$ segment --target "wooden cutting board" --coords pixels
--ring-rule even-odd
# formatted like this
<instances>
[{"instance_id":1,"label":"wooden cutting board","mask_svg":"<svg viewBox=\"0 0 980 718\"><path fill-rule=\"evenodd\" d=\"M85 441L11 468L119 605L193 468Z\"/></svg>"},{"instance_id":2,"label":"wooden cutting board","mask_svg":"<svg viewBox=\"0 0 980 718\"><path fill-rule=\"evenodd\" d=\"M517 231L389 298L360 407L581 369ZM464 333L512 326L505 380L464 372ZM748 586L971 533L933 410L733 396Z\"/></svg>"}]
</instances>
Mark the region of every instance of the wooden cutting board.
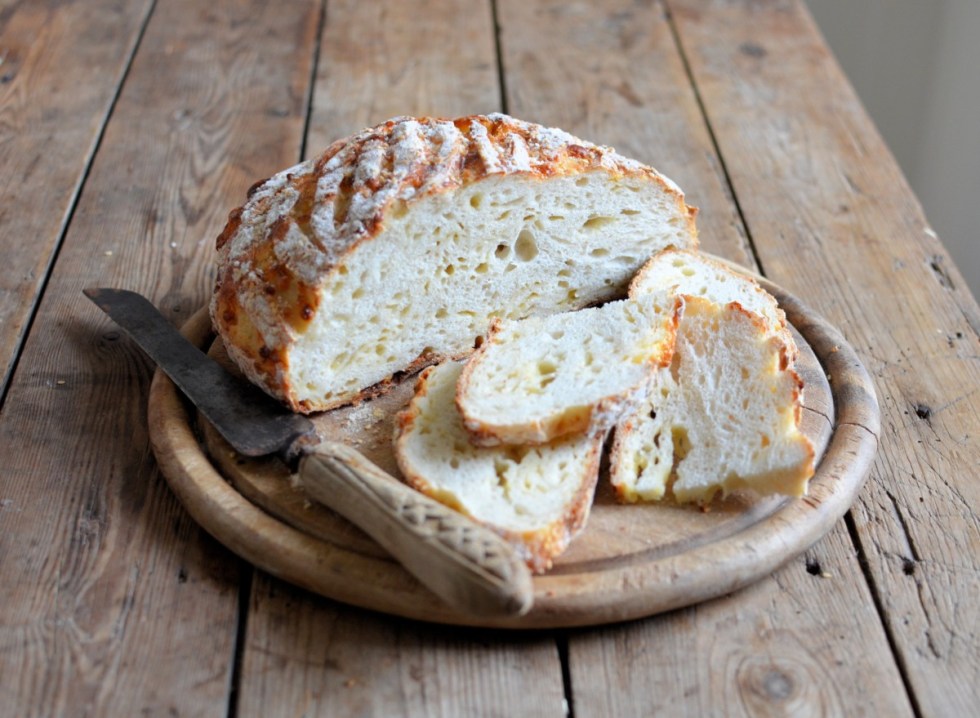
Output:
<instances>
[{"instance_id":1,"label":"wooden cutting board","mask_svg":"<svg viewBox=\"0 0 980 718\"><path fill-rule=\"evenodd\" d=\"M878 408L871 380L853 351L836 330L779 287L763 282L787 313L802 353L796 367L806 383L803 429L814 442L819 462L807 496L800 500L733 495L702 508L667 503L618 505L603 475L586 528L547 574L535 577L535 605L527 615L509 618L469 616L441 602L363 533L327 508L310 501L291 481L287 468L275 458L249 459L239 455L206 425L199 426L193 411L167 377L158 371L152 384L149 405L150 439L166 479L196 521L232 550L269 573L338 601L419 620L486 627L537 628L591 625L641 617L726 594L767 575L820 539L848 509L867 475L877 448ZM387 472L399 475L391 452L392 418L409 400L415 379L411 376L383 397L314 417L321 436L350 444ZM184 334L202 348L214 341L207 315L202 309L184 326Z\"/></svg>"}]
</instances>

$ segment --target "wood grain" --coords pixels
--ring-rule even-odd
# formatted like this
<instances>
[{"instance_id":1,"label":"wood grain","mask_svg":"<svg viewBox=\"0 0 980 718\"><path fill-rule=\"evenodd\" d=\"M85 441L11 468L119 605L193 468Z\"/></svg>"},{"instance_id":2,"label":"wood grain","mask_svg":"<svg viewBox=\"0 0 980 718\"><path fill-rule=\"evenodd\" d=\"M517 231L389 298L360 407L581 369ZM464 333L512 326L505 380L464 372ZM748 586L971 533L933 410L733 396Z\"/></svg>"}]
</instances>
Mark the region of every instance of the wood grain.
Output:
<instances>
[{"instance_id":1,"label":"wood grain","mask_svg":"<svg viewBox=\"0 0 980 718\"><path fill-rule=\"evenodd\" d=\"M980 701L978 482L980 311L799 0L635 0L453 3L449 0L248 2L0 0L0 243L6 260L0 282L0 371L8 391L0 418L0 676L0 712L13 715L563 714L561 657L567 655L570 706L578 716L628 714L765 714L972 715ZM244 598L252 571L198 528L164 484L150 453L144 413L150 366L81 296L82 286L114 283L144 291L179 324L209 293L212 239L249 185L347 133L399 113L456 115L496 110L566 128L649 162L677 180L699 207L704 248L762 269L842 330L875 377L883 414L881 449L871 478L847 521L797 560L750 587L704 605L614 627L521 635L418 624L336 605L260 572ZM246 607L240 672L233 671L240 605ZM315 85L309 132L303 137L311 79ZM499 21L502 77L498 77L494 20Z\"/></svg>"},{"instance_id":2,"label":"wood grain","mask_svg":"<svg viewBox=\"0 0 980 718\"><path fill-rule=\"evenodd\" d=\"M980 485L976 480L980 447L980 310L929 224L902 174L834 61L800 2L698 2L671 0L677 28L741 207L768 276L789 286L827 314L854 344L876 380L883 413L882 449L868 488L853 513L860 548L868 564L871 585L917 709L927 715L965 715L976 711L980 696L976 677L980 668L980 550ZM806 89L787 91L805 77Z\"/></svg>"},{"instance_id":3,"label":"wood grain","mask_svg":"<svg viewBox=\"0 0 980 718\"><path fill-rule=\"evenodd\" d=\"M490 716L523 715L564 717L562 680L555 640L549 633L503 636L498 632L451 628L382 617L320 598L282 582L262 580L262 591L253 593L253 611L244 653L243 675L252 677L240 702L239 714L260 714L256 707L275 705L278 715L367 716Z\"/></svg>"},{"instance_id":4,"label":"wood grain","mask_svg":"<svg viewBox=\"0 0 980 718\"><path fill-rule=\"evenodd\" d=\"M321 54L316 76L314 100L307 140L307 154L313 157L334 141L367 127L401 115L418 116L455 117L501 110L495 52L491 2L484 0L463 6L455 0L380 0L373 2L338 0L329 3L321 41Z\"/></svg>"},{"instance_id":5,"label":"wood grain","mask_svg":"<svg viewBox=\"0 0 980 718\"><path fill-rule=\"evenodd\" d=\"M855 650L866 639L874 640L875 628L856 627L850 617L855 596L866 603L872 599L853 559L846 533L833 532L797 562L736 594L653 619L595 632L572 634L569 640L569 669L574 688L574 715L585 718L619 715L724 716L914 716L904 690L876 691L869 687L895 683L895 667L878 653L869 662L866 650ZM820 616L817 626L807 616Z\"/></svg>"},{"instance_id":6,"label":"wood grain","mask_svg":"<svg viewBox=\"0 0 980 718\"><path fill-rule=\"evenodd\" d=\"M6 3L0 12L0 166L4 167L0 177L0 250L5 258L4 272L0 272L0 391L7 386L26 328L80 190L116 94L152 4L148 1L121 3L105 0L69 3L53 1Z\"/></svg>"},{"instance_id":7,"label":"wood grain","mask_svg":"<svg viewBox=\"0 0 980 718\"><path fill-rule=\"evenodd\" d=\"M115 284L142 290L177 319L202 302L209 283L211 246L228 210L254 178L298 157L317 8L313 3L293 3L286 9L259 2L213 2L205 8L193 1L158 2L104 135L0 416L0 453L4 458L0 544L0 704L8 715L226 715L235 644L242 563L199 530L160 479L151 455L144 416L150 371L144 357L80 295L83 286ZM96 49L103 15L66 29ZM76 58L64 58L54 70L74 78ZM45 208L35 206L29 216L43 217ZM100 68L78 64L86 76Z\"/></svg>"}]
</instances>

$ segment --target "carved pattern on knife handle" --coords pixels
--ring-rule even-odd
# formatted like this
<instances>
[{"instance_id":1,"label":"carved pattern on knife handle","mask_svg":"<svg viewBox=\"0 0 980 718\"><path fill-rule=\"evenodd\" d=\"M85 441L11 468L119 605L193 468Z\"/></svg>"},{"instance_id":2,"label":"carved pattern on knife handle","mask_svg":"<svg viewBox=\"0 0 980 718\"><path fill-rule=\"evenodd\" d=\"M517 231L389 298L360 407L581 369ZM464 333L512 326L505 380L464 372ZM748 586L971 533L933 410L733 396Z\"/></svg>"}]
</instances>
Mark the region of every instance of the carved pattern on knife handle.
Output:
<instances>
[{"instance_id":1,"label":"carved pattern on knife handle","mask_svg":"<svg viewBox=\"0 0 980 718\"><path fill-rule=\"evenodd\" d=\"M438 596L457 609L480 615L522 615L530 609L533 599L533 587L528 567L501 537L453 510L415 491L380 469L348 446L333 442L324 442L310 449L300 462L300 482L311 497L336 511L356 524L390 553L411 573Z\"/></svg>"}]
</instances>

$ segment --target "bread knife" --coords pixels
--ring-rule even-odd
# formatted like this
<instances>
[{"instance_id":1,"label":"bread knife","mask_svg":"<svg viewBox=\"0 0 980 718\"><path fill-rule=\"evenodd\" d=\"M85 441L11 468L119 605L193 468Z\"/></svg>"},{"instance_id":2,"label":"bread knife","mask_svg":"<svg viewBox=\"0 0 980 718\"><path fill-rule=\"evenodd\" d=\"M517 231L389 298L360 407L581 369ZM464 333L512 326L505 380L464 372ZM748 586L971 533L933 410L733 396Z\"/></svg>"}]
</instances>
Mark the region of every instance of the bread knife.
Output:
<instances>
[{"instance_id":1,"label":"bread knife","mask_svg":"<svg viewBox=\"0 0 980 718\"><path fill-rule=\"evenodd\" d=\"M375 466L355 450L337 442L321 441L311 420L290 411L253 384L233 376L184 337L145 297L132 291L109 288L89 288L83 293L118 324L146 353L164 371L235 450L248 457L276 454L298 475L302 486L312 498L337 512L368 534L424 585L454 609L472 615L523 615L533 603L533 587L529 570L510 545L497 534L457 512L421 494Z\"/></svg>"}]
</instances>

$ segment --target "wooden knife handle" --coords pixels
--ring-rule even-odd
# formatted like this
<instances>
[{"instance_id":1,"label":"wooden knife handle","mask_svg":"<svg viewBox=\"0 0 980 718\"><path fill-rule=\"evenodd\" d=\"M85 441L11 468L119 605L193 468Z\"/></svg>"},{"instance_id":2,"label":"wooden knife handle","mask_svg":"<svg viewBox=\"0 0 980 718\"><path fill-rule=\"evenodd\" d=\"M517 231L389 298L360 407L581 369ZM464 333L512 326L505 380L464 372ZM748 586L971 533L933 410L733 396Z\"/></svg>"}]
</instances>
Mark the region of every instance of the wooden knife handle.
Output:
<instances>
[{"instance_id":1,"label":"wooden knife handle","mask_svg":"<svg viewBox=\"0 0 980 718\"><path fill-rule=\"evenodd\" d=\"M299 465L299 481L311 497L341 514L368 534L422 583L454 608L476 615L524 615L533 603L533 587L529 569L501 537L457 512L417 492L380 469L355 450L335 442L321 442L301 459Z\"/></svg>"}]
</instances>

